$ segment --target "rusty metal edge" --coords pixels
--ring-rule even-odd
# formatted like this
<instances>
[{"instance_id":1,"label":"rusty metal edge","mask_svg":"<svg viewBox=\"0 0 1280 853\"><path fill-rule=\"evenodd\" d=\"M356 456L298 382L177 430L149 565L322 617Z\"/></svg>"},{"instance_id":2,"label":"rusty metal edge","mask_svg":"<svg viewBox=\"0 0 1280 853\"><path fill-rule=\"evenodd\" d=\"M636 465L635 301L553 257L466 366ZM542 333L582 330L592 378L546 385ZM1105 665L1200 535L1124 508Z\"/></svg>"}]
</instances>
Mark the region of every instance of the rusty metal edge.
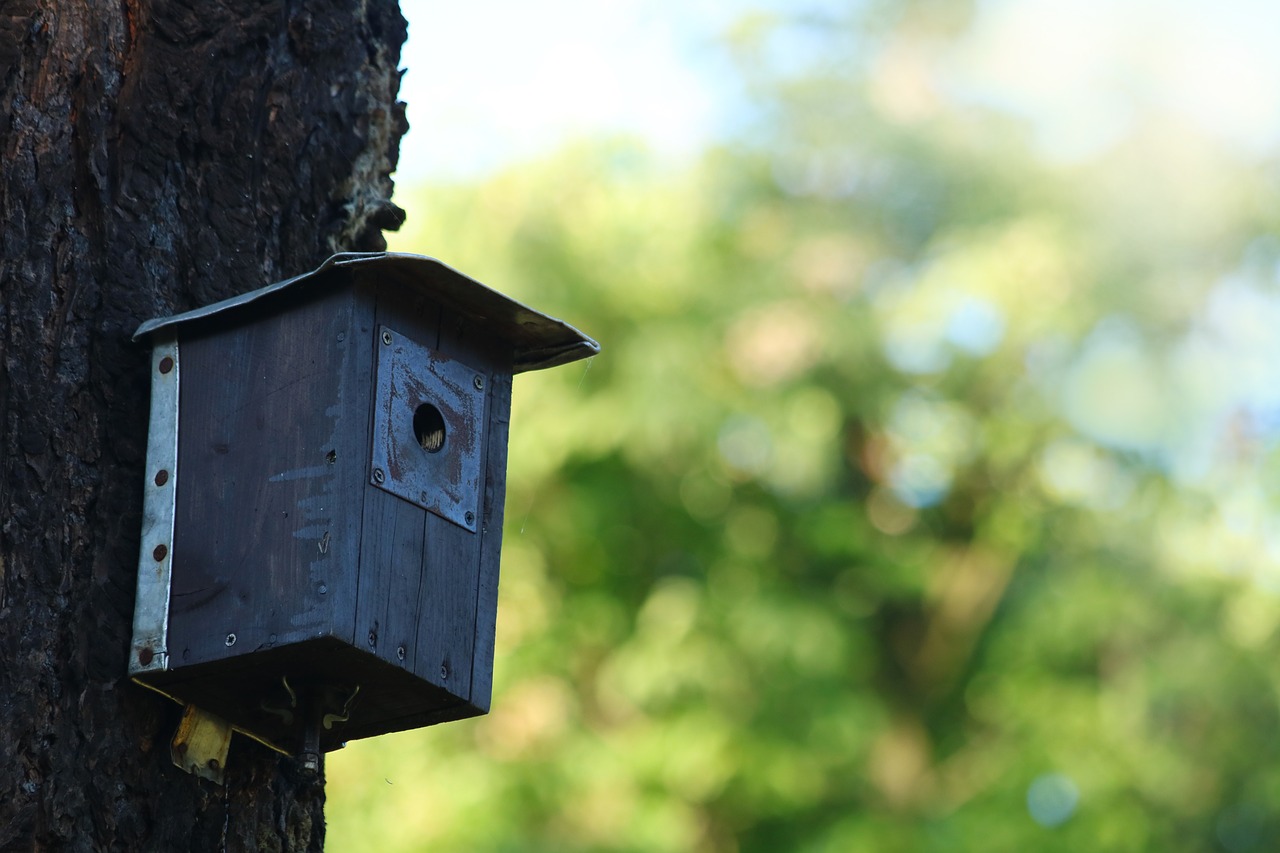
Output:
<instances>
[{"instance_id":1,"label":"rusty metal edge","mask_svg":"<svg viewBox=\"0 0 1280 853\"><path fill-rule=\"evenodd\" d=\"M600 351L600 345L593 339L566 322L537 311L479 282L436 258L415 254L379 252L375 253L341 253L331 256L315 270L203 307L171 316L151 319L141 324L132 336L134 340L250 304L269 295L305 284L333 268L356 268L372 273L380 267L389 270L412 270L414 274L406 277L415 286L483 322L490 323L509 333L515 348L514 373L557 366L593 356Z\"/></svg>"}]
</instances>

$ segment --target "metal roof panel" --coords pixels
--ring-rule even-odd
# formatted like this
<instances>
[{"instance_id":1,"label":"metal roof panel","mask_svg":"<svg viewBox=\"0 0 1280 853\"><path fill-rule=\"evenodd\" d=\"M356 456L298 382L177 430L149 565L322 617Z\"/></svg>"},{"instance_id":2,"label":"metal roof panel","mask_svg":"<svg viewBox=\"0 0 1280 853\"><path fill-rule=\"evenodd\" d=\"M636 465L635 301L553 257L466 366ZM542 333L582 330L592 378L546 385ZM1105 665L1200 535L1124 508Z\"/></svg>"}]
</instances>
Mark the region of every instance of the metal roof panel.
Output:
<instances>
[{"instance_id":1,"label":"metal roof panel","mask_svg":"<svg viewBox=\"0 0 1280 853\"><path fill-rule=\"evenodd\" d=\"M595 355L601 349L597 342L571 325L537 311L475 280L435 258L413 254L380 252L376 253L342 253L333 255L315 270L196 309L167 317L155 318L142 323L133 335L134 340L185 324L242 308L270 295L284 291L303 292L307 287L337 270L349 270L354 277L375 276L430 297L491 329L513 345L513 373L557 366Z\"/></svg>"}]
</instances>

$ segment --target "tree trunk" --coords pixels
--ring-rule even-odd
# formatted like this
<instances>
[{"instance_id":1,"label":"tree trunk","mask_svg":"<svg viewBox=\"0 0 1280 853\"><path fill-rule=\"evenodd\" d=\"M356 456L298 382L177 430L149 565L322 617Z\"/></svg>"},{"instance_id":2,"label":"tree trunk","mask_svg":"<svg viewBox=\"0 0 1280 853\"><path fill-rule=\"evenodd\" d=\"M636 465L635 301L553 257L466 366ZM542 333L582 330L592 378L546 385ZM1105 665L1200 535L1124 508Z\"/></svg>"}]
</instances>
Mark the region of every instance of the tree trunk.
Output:
<instances>
[{"instance_id":1,"label":"tree trunk","mask_svg":"<svg viewBox=\"0 0 1280 853\"><path fill-rule=\"evenodd\" d=\"M114 4L77 0L8 0L0 5L0 850L319 850L323 842L323 787L297 772L296 763L241 737L233 742L224 788L186 774L171 765L168 746L181 709L125 678L135 584L148 401L148 352L128 339L140 321L215 301L312 268L334 250L385 248L380 229L397 227L403 214L389 202L392 171L405 125L397 65L406 27L394 0L125 0Z\"/></svg>"}]
</instances>

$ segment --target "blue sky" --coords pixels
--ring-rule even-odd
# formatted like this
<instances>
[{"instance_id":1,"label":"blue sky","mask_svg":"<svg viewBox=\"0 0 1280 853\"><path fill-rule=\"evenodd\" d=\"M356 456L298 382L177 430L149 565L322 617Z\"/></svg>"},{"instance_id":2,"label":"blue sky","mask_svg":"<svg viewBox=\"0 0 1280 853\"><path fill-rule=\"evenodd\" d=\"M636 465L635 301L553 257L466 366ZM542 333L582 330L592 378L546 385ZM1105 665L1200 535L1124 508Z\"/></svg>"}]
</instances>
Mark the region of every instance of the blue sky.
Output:
<instances>
[{"instance_id":1,"label":"blue sky","mask_svg":"<svg viewBox=\"0 0 1280 853\"><path fill-rule=\"evenodd\" d=\"M404 180L467 178L552 150L569 138L620 131L644 138L658 153L676 158L692 154L731 128L744 109L741 90L719 46L722 34L750 12L817 10L838 14L863 5L861 0L547 0L539 3L492 0L458 3L404 0L401 7L410 24L401 97L408 102L412 130L403 143L399 177ZM1280 3L1258 0L979 0L976 22L968 36L953 43L908 40L907 49L865 58L883 73L886 94L907 112L928 107L929 99L991 103L1029 120L1046 157L1067 161L1086 159L1122 139L1145 115L1166 114L1205 130L1252 155L1274 149L1280 137Z\"/></svg>"},{"instance_id":2,"label":"blue sky","mask_svg":"<svg viewBox=\"0 0 1280 853\"><path fill-rule=\"evenodd\" d=\"M411 26L401 65L409 70L402 81L401 98L408 102L412 130L403 143L399 177L465 178L554 149L566 139L595 133L626 132L645 138L658 152L678 157L695 153L723 128L734 108L731 79L715 72L715 39L720 27L735 19L734 4L632 0L594 3L581 0L545 0L536 4L496 0L467 4L405 0L401 7Z\"/></svg>"}]
</instances>

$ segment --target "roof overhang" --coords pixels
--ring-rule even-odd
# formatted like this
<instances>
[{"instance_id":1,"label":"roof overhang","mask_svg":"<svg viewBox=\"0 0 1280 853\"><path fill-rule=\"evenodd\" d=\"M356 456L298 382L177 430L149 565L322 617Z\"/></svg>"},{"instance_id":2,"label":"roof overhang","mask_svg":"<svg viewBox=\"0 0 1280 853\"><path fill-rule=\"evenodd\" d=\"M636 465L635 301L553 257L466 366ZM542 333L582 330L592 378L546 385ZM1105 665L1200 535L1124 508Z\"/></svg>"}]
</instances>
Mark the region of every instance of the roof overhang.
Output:
<instances>
[{"instance_id":1,"label":"roof overhang","mask_svg":"<svg viewBox=\"0 0 1280 853\"><path fill-rule=\"evenodd\" d=\"M537 311L473 279L435 258L414 254L392 253L340 253L329 257L318 269L191 311L146 321L134 333L133 340L240 309L266 297L286 291L293 291L300 295L339 271L346 271L356 280L367 277L426 296L462 314L510 343L513 351L513 374L560 365L596 355L601 348L597 342L571 325Z\"/></svg>"}]
</instances>

